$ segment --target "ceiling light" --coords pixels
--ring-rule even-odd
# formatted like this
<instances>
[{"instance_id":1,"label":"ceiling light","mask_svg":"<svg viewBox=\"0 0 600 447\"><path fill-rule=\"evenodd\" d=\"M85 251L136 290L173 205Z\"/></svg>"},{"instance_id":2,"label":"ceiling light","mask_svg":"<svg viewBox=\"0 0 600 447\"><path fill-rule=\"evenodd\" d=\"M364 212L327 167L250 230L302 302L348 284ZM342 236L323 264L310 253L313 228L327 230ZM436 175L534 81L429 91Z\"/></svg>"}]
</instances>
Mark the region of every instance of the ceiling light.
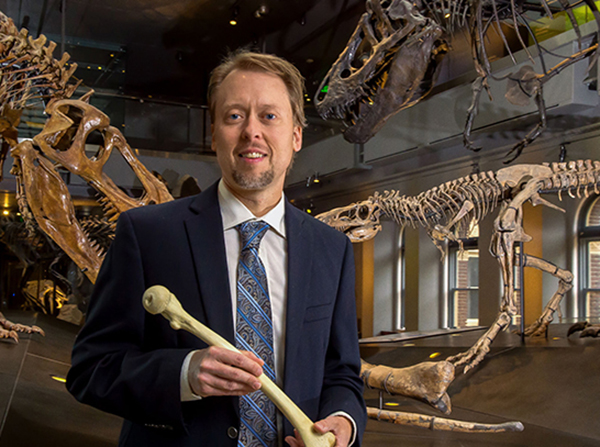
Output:
<instances>
[{"instance_id":1,"label":"ceiling light","mask_svg":"<svg viewBox=\"0 0 600 447\"><path fill-rule=\"evenodd\" d=\"M8 210L3 210L3 214L4 216L8 216L10 213L10 211Z\"/></svg>"},{"instance_id":2,"label":"ceiling light","mask_svg":"<svg viewBox=\"0 0 600 447\"><path fill-rule=\"evenodd\" d=\"M230 25L233 26L237 25L238 22L237 21L239 13L239 6L237 2L233 5L232 9L232 13L231 18L229 22Z\"/></svg>"},{"instance_id":3,"label":"ceiling light","mask_svg":"<svg viewBox=\"0 0 600 447\"><path fill-rule=\"evenodd\" d=\"M55 375L51 375L51 378L56 381L63 383L66 383L66 379L63 377Z\"/></svg>"},{"instance_id":4,"label":"ceiling light","mask_svg":"<svg viewBox=\"0 0 600 447\"><path fill-rule=\"evenodd\" d=\"M430 360L431 359L433 359L441 355L441 353L439 352L435 352L429 355Z\"/></svg>"}]
</instances>

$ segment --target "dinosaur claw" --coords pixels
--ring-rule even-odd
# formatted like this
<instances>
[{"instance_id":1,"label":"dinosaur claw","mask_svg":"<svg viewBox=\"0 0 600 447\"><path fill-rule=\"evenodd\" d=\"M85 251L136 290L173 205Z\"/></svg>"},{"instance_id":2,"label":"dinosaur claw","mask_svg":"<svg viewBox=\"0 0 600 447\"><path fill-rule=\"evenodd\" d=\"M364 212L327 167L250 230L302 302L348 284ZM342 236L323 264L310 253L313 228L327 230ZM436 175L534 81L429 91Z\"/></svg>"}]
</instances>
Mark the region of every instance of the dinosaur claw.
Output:
<instances>
[{"instance_id":1,"label":"dinosaur claw","mask_svg":"<svg viewBox=\"0 0 600 447\"><path fill-rule=\"evenodd\" d=\"M572 334L579 331L583 331L585 328L589 326L589 323L586 321L582 322L578 322L569 327L567 334L567 338L568 337Z\"/></svg>"}]
</instances>

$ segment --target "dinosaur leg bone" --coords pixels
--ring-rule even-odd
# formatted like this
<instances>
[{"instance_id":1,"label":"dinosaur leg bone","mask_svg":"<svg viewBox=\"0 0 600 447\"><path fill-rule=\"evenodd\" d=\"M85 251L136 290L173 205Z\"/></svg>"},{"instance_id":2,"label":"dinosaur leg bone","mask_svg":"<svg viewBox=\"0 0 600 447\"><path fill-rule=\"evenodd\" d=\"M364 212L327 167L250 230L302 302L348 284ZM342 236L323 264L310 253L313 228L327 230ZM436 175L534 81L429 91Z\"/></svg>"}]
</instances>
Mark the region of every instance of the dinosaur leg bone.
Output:
<instances>
[{"instance_id":1,"label":"dinosaur leg bone","mask_svg":"<svg viewBox=\"0 0 600 447\"><path fill-rule=\"evenodd\" d=\"M498 333L507 328L511 321L511 316L506 312L501 312L494 323L478 341L467 351L448 358L447 361L453 364L457 368L465 364L464 373L466 373L480 363L490 350L490 346L492 342L498 334Z\"/></svg>"},{"instance_id":2,"label":"dinosaur leg bone","mask_svg":"<svg viewBox=\"0 0 600 447\"><path fill-rule=\"evenodd\" d=\"M523 255L523 262L525 267L532 267L551 274L559 279L559 284L558 288L546 306L542 314L535 323L526 328L524 332L526 336L539 336L547 334L548 325L552 322L554 312L559 310L559 306L565 294L572 288L573 275L569 270L562 269L547 261L530 255Z\"/></svg>"},{"instance_id":3,"label":"dinosaur leg bone","mask_svg":"<svg viewBox=\"0 0 600 447\"><path fill-rule=\"evenodd\" d=\"M178 300L169 290L162 286L152 286L144 293L143 302L145 309L152 314L161 314L170 321L171 327L176 330L183 329L195 335L211 346L216 346L238 352L238 350L226 340L190 316L182 307ZM333 447L336 442L335 437L332 433L320 434L313 430L313 423L286 394L263 373L259 378L261 389L275 404L301 435L306 447Z\"/></svg>"}]
</instances>

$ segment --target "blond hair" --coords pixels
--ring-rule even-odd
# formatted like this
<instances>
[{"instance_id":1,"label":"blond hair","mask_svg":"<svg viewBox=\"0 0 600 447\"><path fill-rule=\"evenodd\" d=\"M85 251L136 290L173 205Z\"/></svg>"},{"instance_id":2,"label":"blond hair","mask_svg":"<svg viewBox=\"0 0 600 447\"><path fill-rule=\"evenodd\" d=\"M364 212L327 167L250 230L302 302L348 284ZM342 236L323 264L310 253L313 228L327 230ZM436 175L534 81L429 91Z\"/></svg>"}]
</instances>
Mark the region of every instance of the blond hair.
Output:
<instances>
[{"instance_id":1,"label":"blond hair","mask_svg":"<svg viewBox=\"0 0 600 447\"><path fill-rule=\"evenodd\" d=\"M214 124L215 120L215 99L216 91L223 81L232 71L236 70L261 71L276 75L283 81L288 91L291 106L293 114L294 124L301 127L306 127L306 120L304 112L304 78L296 67L287 61L279 57L272 55L252 52L242 49L228 55L223 62L212 71L208 88L208 101L211 119Z\"/></svg>"}]
</instances>

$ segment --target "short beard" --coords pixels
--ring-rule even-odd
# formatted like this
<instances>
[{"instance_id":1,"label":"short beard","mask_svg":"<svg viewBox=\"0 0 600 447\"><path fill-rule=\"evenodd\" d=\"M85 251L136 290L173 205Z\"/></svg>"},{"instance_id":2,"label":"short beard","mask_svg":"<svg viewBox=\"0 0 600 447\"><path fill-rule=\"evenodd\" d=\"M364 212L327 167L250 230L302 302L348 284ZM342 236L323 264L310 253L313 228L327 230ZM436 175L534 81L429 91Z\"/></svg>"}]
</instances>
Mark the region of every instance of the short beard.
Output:
<instances>
[{"instance_id":1,"label":"short beard","mask_svg":"<svg viewBox=\"0 0 600 447\"><path fill-rule=\"evenodd\" d=\"M232 177L234 181L237 185L243 189L248 190L254 190L261 189L266 187L272 183L274 178L274 171L272 168L258 176L250 174L241 173L238 171L232 171Z\"/></svg>"}]
</instances>

